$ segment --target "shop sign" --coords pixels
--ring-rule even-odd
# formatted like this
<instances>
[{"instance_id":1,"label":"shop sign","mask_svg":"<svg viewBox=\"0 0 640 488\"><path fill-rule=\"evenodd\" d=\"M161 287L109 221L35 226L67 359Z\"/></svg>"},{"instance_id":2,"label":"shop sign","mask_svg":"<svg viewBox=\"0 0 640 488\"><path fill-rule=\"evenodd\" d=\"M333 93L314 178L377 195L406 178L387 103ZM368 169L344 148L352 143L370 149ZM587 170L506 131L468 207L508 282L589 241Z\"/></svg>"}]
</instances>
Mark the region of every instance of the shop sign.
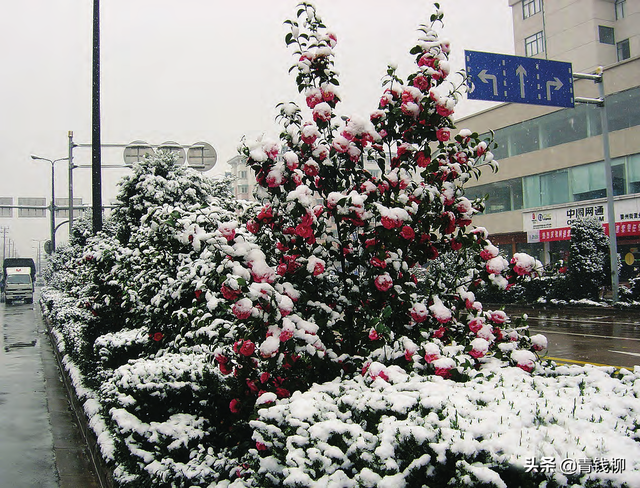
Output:
<instances>
[{"instance_id":1,"label":"shop sign","mask_svg":"<svg viewBox=\"0 0 640 488\"><path fill-rule=\"evenodd\" d=\"M570 240L570 227L577 220L588 217L594 217L602 223L608 234L608 227L607 208L606 201L586 204L576 205L527 212L523 212L523 229L527 234L527 242L531 243L566 240ZM627 199L614 202L616 214L616 236L640 235L640 199Z\"/></svg>"}]
</instances>

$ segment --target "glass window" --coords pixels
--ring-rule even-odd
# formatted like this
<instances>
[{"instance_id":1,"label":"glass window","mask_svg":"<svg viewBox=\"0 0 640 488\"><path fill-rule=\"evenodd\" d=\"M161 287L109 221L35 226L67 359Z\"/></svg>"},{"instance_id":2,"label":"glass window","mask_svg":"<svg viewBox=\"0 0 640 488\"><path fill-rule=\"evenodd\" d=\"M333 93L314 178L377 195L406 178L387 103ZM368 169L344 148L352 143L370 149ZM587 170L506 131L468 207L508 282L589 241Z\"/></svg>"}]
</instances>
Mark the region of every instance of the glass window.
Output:
<instances>
[{"instance_id":1,"label":"glass window","mask_svg":"<svg viewBox=\"0 0 640 488\"><path fill-rule=\"evenodd\" d=\"M614 29L611 27L599 25L598 27L599 37L599 42L601 43L613 45L615 44L615 38Z\"/></svg>"},{"instance_id":2,"label":"glass window","mask_svg":"<svg viewBox=\"0 0 640 488\"><path fill-rule=\"evenodd\" d=\"M565 203L570 201L568 170L561 170L553 172L528 176L523 179L523 188L524 192L523 199L523 204L524 208L530 208Z\"/></svg>"},{"instance_id":3,"label":"glass window","mask_svg":"<svg viewBox=\"0 0 640 488\"><path fill-rule=\"evenodd\" d=\"M570 173L571 185L573 196L573 201L579 201L597 198L606 197L606 186L604 162L599 162L588 164L570 168Z\"/></svg>"},{"instance_id":4,"label":"glass window","mask_svg":"<svg viewBox=\"0 0 640 488\"><path fill-rule=\"evenodd\" d=\"M582 139L588 137L587 124L587 120L584 109L572 109L558 111L541 118L540 119L540 124L543 142L542 147L551 147Z\"/></svg>"},{"instance_id":5,"label":"glass window","mask_svg":"<svg viewBox=\"0 0 640 488\"><path fill-rule=\"evenodd\" d=\"M545 51L544 39L543 32L541 31L525 39L525 52L526 56L530 57Z\"/></svg>"},{"instance_id":6,"label":"glass window","mask_svg":"<svg viewBox=\"0 0 640 488\"><path fill-rule=\"evenodd\" d=\"M238 172L238 178L242 179L246 179L247 177L247 171L245 170Z\"/></svg>"},{"instance_id":7,"label":"glass window","mask_svg":"<svg viewBox=\"0 0 640 488\"><path fill-rule=\"evenodd\" d=\"M45 217L47 209L46 198L24 198L18 197L18 206L35 207L44 207L42 208L20 208L18 214L19 217Z\"/></svg>"},{"instance_id":8,"label":"glass window","mask_svg":"<svg viewBox=\"0 0 640 488\"><path fill-rule=\"evenodd\" d=\"M514 126L513 125L509 134L509 156L513 156L534 151L540 149L539 130L538 124L533 120L528 120Z\"/></svg>"},{"instance_id":9,"label":"glass window","mask_svg":"<svg viewBox=\"0 0 640 488\"><path fill-rule=\"evenodd\" d=\"M626 0L615 0L615 20L619 20L625 17L625 6Z\"/></svg>"},{"instance_id":10,"label":"glass window","mask_svg":"<svg viewBox=\"0 0 640 488\"><path fill-rule=\"evenodd\" d=\"M568 170L560 170L551 173L540 175L540 184L541 200L543 205L552 205L570 202L569 185L569 179Z\"/></svg>"},{"instance_id":11,"label":"glass window","mask_svg":"<svg viewBox=\"0 0 640 488\"><path fill-rule=\"evenodd\" d=\"M618 62L625 60L630 58L631 56L630 52L629 39L624 39L626 40L621 41L616 44L617 52L617 58Z\"/></svg>"},{"instance_id":12,"label":"glass window","mask_svg":"<svg viewBox=\"0 0 640 488\"><path fill-rule=\"evenodd\" d=\"M244 194L248 193L249 189L249 186L245 184L246 185L239 185L238 188L238 193L240 194Z\"/></svg>"},{"instance_id":13,"label":"glass window","mask_svg":"<svg viewBox=\"0 0 640 488\"><path fill-rule=\"evenodd\" d=\"M537 13L541 11L541 0L523 0L523 18L525 19L532 16Z\"/></svg>"},{"instance_id":14,"label":"glass window","mask_svg":"<svg viewBox=\"0 0 640 488\"><path fill-rule=\"evenodd\" d=\"M640 154L635 154L628 157L628 165L627 167L628 171L629 189L629 193L640 193Z\"/></svg>"},{"instance_id":15,"label":"glass window","mask_svg":"<svg viewBox=\"0 0 640 488\"><path fill-rule=\"evenodd\" d=\"M606 98L609 131L614 131L636 126L640 124L640 87L617 93Z\"/></svg>"},{"instance_id":16,"label":"glass window","mask_svg":"<svg viewBox=\"0 0 640 488\"><path fill-rule=\"evenodd\" d=\"M618 158L611 161L612 176L613 190L614 196L623 195L627 193L626 182L627 182L626 173L625 158Z\"/></svg>"},{"instance_id":17,"label":"glass window","mask_svg":"<svg viewBox=\"0 0 640 488\"><path fill-rule=\"evenodd\" d=\"M485 205L485 213L494 213L515 210L519 210L523 208L522 178L517 178L516 179L506 180L499 182L489 184L481 185L466 189L466 196L471 200L488 195Z\"/></svg>"},{"instance_id":18,"label":"glass window","mask_svg":"<svg viewBox=\"0 0 640 488\"><path fill-rule=\"evenodd\" d=\"M11 208L0 208L0 217L12 217L13 215L13 209ZM13 197L0 197L0 205L4 205L13 206Z\"/></svg>"}]
</instances>

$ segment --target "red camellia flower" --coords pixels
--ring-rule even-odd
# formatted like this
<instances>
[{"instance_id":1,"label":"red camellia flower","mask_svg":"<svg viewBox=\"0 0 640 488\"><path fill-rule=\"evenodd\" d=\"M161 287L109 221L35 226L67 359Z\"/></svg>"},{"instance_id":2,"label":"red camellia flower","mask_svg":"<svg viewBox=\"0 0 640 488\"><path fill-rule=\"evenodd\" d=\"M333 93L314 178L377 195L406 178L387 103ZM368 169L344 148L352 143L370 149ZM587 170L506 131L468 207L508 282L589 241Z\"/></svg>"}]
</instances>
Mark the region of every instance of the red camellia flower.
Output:
<instances>
[{"instance_id":1,"label":"red camellia flower","mask_svg":"<svg viewBox=\"0 0 640 488\"><path fill-rule=\"evenodd\" d=\"M234 346L234 350L240 354L246 356L250 356L254 353L255 349L255 345L252 341L248 340L238 341Z\"/></svg>"},{"instance_id":2,"label":"red camellia flower","mask_svg":"<svg viewBox=\"0 0 640 488\"><path fill-rule=\"evenodd\" d=\"M404 239L412 241L415 237L415 231L409 226L405 225L402 229L400 233L400 234Z\"/></svg>"},{"instance_id":3,"label":"red camellia flower","mask_svg":"<svg viewBox=\"0 0 640 488\"><path fill-rule=\"evenodd\" d=\"M379 339L380 337L378 333L375 329L372 328L370 331L368 336L370 340L374 341Z\"/></svg>"},{"instance_id":4,"label":"red camellia flower","mask_svg":"<svg viewBox=\"0 0 640 488\"><path fill-rule=\"evenodd\" d=\"M436 338L442 338L447 331L447 330L443 325L433 332L433 336Z\"/></svg>"},{"instance_id":5,"label":"red camellia flower","mask_svg":"<svg viewBox=\"0 0 640 488\"><path fill-rule=\"evenodd\" d=\"M450 130L447 128L441 128L436 131L436 137L438 141L445 142L449 140L450 138Z\"/></svg>"},{"instance_id":6,"label":"red camellia flower","mask_svg":"<svg viewBox=\"0 0 640 488\"><path fill-rule=\"evenodd\" d=\"M251 220L247 222L246 226L247 230L253 234L257 234L257 233L259 230L259 225L255 220Z\"/></svg>"},{"instance_id":7,"label":"red camellia flower","mask_svg":"<svg viewBox=\"0 0 640 488\"><path fill-rule=\"evenodd\" d=\"M241 408L241 404L239 400L237 399L232 399L229 405L230 411L233 413L239 413Z\"/></svg>"},{"instance_id":8,"label":"red camellia flower","mask_svg":"<svg viewBox=\"0 0 640 488\"><path fill-rule=\"evenodd\" d=\"M386 261L376 257L372 257L370 260L370 264L374 266L382 269L386 268L387 264Z\"/></svg>"},{"instance_id":9,"label":"red camellia flower","mask_svg":"<svg viewBox=\"0 0 640 488\"><path fill-rule=\"evenodd\" d=\"M279 398L286 398L290 397L290 393L287 389L279 387L277 388L276 389L276 394L278 397Z\"/></svg>"},{"instance_id":10,"label":"red camellia flower","mask_svg":"<svg viewBox=\"0 0 640 488\"><path fill-rule=\"evenodd\" d=\"M256 447L258 451L265 451L268 449L266 445L265 444L260 442L256 442Z\"/></svg>"},{"instance_id":11,"label":"red camellia flower","mask_svg":"<svg viewBox=\"0 0 640 488\"><path fill-rule=\"evenodd\" d=\"M447 379L451 377L451 369L447 368L436 368L435 370L435 374L445 379Z\"/></svg>"},{"instance_id":12,"label":"red camellia flower","mask_svg":"<svg viewBox=\"0 0 640 488\"><path fill-rule=\"evenodd\" d=\"M457 251L461 249L462 247L462 243L454 239L452 239L451 242L451 248L453 251Z\"/></svg>"},{"instance_id":13,"label":"red camellia flower","mask_svg":"<svg viewBox=\"0 0 640 488\"><path fill-rule=\"evenodd\" d=\"M195 290L195 296L197 300L199 300L202 294L202 290Z\"/></svg>"},{"instance_id":14,"label":"red camellia flower","mask_svg":"<svg viewBox=\"0 0 640 488\"><path fill-rule=\"evenodd\" d=\"M417 153L417 166L423 168L427 167L431 162L431 161L430 157L426 157L422 151L421 151Z\"/></svg>"}]
</instances>

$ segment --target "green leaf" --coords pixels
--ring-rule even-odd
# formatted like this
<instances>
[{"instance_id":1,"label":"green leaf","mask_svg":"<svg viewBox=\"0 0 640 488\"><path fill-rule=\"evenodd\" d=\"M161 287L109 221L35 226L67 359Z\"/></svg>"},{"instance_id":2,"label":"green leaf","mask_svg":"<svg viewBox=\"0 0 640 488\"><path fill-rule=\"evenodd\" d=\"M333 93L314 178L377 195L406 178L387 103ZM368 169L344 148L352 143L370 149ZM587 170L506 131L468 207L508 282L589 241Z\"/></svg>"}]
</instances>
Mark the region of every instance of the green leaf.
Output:
<instances>
[{"instance_id":1,"label":"green leaf","mask_svg":"<svg viewBox=\"0 0 640 488\"><path fill-rule=\"evenodd\" d=\"M292 33L288 33L285 37L285 42L288 46L289 45L294 42L293 38L293 34Z\"/></svg>"}]
</instances>

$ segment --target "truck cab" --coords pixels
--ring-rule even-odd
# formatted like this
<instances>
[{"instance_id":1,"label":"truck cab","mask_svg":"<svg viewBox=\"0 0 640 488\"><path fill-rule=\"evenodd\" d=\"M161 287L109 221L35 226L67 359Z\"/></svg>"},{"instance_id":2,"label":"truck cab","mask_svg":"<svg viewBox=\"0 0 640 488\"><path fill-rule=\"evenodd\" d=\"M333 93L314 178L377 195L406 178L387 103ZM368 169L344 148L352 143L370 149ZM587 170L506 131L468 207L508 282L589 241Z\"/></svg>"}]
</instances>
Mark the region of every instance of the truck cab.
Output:
<instances>
[{"instance_id":1,"label":"truck cab","mask_svg":"<svg viewBox=\"0 0 640 488\"><path fill-rule=\"evenodd\" d=\"M14 301L23 300L27 303L33 303L34 285L31 275L31 268L15 267L9 267L5 269L5 277L4 290L6 303L9 304L13 303Z\"/></svg>"}]
</instances>

